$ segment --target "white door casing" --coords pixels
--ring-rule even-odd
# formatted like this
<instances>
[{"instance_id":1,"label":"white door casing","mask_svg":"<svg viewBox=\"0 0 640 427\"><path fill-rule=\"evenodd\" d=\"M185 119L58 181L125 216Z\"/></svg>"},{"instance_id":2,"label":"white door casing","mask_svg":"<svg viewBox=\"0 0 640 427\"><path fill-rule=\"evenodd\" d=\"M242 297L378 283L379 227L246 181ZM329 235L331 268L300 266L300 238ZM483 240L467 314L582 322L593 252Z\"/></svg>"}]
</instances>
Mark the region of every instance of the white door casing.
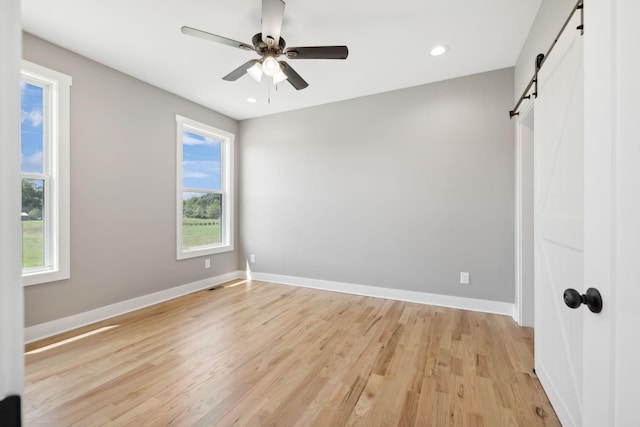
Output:
<instances>
[{"instance_id":1,"label":"white door casing","mask_svg":"<svg viewBox=\"0 0 640 427\"><path fill-rule=\"evenodd\" d=\"M533 191L533 158L534 136L534 113L533 102L528 101L521 104L516 124L516 144L515 151L516 173L515 179L516 183L516 242L515 246L516 257L515 276L516 288L516 320L520 326L529 327L534 327L534 283L533 279L534 273L533 228L533 202L534 198Z\"/></svg>"},{"instance_id":2,"label":"white door casing","mask_svg":"<svg viewBox=\"0 0 640 427\"><path fill-rule=\"evenodd\" d=\"M640 365L637 360L640 353L640 309L640 286L637 269L640 258L640 145L638 134L640 83L640 56L637 45L640 38L640 27L637 20L640 15L640 2L636 0L602 0L586 2L585 11L585 287L597 287L603 296L603 312L596 316L585 313L583 420L584 426L640 426L637 385L640 381Z\"/></svg>"},{"instance_id":3,"label":"white door casing","mask_svg":"<svg viewBox=\"0 0 640 427\"><path fill-rule=\"evenodd\" d=\"M582 426L583 384L583 309L573 310L565 306L562 292L567 288L574 288L583 294L583 244L584 176L583 133L584 129L583 40L579 32L574 30L580 23L577 13L540 70L538 77L538 96L535 102L534 165L534 201L535 361L536 372L561 422L566 426Z\"/></svg>"},{"instance_id":4,"label":"white door casing","mask_svg":"<svg viewBox=\"0 0 640 427\"><path fill-rule=\"evenodd\" d=\"M0 401L9 395L21 395L23 387L23 330L24 326L23 307L23 292L21 272L20 197L20 181L19 177L20 151L20 95L19 91L21 44L20 6L18 0L1 0L0 5L0 242Z\"/></svg>"},{"instance_id":5,"label":"white door casing","mask_svg":"<svg viewBox=\"0 0 640 427\"><path fill-rule=\"evenodd\" d=\"M613 351L608 351L611 347L596 342L596 346L604 350L614 361L615 371L600 372L601 381L596 377L593 387L598 388L600 383L615 377L612 395L615 399L612 413L615 424L640 426L640 413L637 387L640 382L640 365L638 361L640 354L640 280L638 276L638 266L640 259L640 139L638 129L638 121L640 117L640 54L637 47L640 37L640 27L637 20L640 15L640 2L636 0L618 0L615 4L615 71L615 137L616 171L615 200L615 247L613 259L615 263L615 303L609 324L614 326Z\"/></svg>"}]
</instances>

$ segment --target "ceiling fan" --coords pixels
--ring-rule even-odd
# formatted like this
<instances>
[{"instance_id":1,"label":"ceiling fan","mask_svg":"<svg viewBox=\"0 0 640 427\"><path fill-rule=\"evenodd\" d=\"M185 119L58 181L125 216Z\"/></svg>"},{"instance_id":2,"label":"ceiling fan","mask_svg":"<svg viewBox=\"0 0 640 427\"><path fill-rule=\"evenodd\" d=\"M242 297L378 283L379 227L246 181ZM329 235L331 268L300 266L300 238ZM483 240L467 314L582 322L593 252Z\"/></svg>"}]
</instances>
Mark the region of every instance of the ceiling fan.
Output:
<instances>
[{"instance_id":1,"label":"ceiling fan","mask_svg":"<svg viewBox=\"0 0 640 427\"><path fill-rule=\"evenodd\" d=\"M276 59L283 55L290 59L346 59L348 55L348 46L333 46L287 47L284 39L280 37L283 19L285 4L283 0L262 0L262 32L254 35L252 39L253 46L237 41L187 26L181 28L182 33L245 50L256 52L262 58L250 60L222 78L228 81L235 81L246 73L259 82L264 74L272 78L275 84L287 79L297 91L306 88L308 84L287 62Z\"/></svg>"}]
</instances>

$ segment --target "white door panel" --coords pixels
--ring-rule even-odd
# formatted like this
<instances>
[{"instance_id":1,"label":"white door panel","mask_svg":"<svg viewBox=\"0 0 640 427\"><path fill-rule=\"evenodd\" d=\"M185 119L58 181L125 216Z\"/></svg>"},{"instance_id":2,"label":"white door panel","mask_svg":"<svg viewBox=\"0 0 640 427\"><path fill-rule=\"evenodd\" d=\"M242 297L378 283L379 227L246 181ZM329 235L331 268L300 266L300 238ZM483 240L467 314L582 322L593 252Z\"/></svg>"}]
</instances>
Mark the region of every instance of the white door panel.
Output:
<instances>
[{"instance_id":1,"label":"white door panel","mask_svg":"<svg viewBox=\"0 0 640 427\"><path fill-rule=\"evenodd\" d=\"M583 129L584 121L583 56L582 39L579 32L567 30L539 72L538 97L535 102L534 180L535 314L535 361L536 371L562 423L566 426L581 425L583 377L583 314L581 310L571 310L565 306L562 297L565 288L573 288L583 291L583 218L584 214Z\"/></svg>"},{"instance_id":2,"label":"white door panel","mask_svg":"<svg viewBox=\"0 0 640 427\"><path fill-rule=\"evenodd\" d=\"M539 97L535 102L535 227L535 353L537 373L562 423L566 426L640 426L640 412L638 408L637 385L640 381L639 345L640 315L637 307L640 300L637 266L640 255L640 147L638 139L640 56L638 52L640 4L637 0L603 0L584 4L585 34L582 41L575 30L577 18L570 22L539 76ZM595 315L584 306L574 311L562 305L562 290L571 287L583 294L589 286L599 289L603 299L603 311Z\"/></svg>"}]
</instances>

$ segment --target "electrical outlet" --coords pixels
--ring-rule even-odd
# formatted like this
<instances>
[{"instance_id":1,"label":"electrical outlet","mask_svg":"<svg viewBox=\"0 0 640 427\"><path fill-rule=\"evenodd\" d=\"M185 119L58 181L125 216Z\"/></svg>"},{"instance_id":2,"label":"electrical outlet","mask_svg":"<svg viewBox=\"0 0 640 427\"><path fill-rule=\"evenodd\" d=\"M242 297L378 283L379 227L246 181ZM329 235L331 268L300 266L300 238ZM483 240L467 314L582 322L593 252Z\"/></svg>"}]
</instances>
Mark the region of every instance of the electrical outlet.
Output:
<instances>
[{"instance_id":1,"label":"electrical outlet","mask_svg":"<svg viewBox=\"0 0 640 427\"><path fill-rule=\"evenodd\" d=\"M206 259L205 260L205 269L209 269L211 266L211 260L212 259L208 258Z\"/></svg>"},{"instance_id":2,"label":"electrical outlet","mask_svg":"<svg viewBox=\"0 0 640 427\"><path fill-rule=\"evenodd\" d=\"M255 263L255 254L251 254L250 257L250 261L251 263Z\"/></svg>"},{"instance_id":3,"label":"electrical outlet","mask_svg":"<svg viewBox=\"0 0 640 427\"><path fill-rule=\"evenodd\" d=\"M462 284L466 284L466 285L470 284L470 274L467 272L461 272L460 275L460 283Z\"/></svg>"}]
</instances>

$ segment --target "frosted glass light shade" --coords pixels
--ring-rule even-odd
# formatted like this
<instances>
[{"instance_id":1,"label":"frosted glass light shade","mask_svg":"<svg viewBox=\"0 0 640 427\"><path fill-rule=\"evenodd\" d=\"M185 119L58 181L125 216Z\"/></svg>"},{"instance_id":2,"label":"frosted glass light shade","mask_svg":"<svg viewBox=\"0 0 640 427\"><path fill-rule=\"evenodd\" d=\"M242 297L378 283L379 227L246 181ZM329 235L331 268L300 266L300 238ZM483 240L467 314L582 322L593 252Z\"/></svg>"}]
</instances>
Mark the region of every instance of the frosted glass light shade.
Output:
<instances>
[{"instance_id":1,"label":"frosted glass light shade","mask_svg":"<svg viewBox=\"0 0 640 427\"><path fill-rule=\"evenodd\" d=\"M273 80L274 84L277 84L287 79L288 78L284 72L280 69L280 65L279 68L279 69L276 74L273 75Z\"/></svg>"},{"instance_id":2,"label":"frosted glass light shade","mask_svg":"<svg viewBox=\"0 0 640 427\"><path fill-rule=\"evenodd\" d=\"M256 62L253 66L248 69L247 68L247 73L255 80L260 83L263 73L262 68L259 62Z\"/></svg>"}]
</instances>

